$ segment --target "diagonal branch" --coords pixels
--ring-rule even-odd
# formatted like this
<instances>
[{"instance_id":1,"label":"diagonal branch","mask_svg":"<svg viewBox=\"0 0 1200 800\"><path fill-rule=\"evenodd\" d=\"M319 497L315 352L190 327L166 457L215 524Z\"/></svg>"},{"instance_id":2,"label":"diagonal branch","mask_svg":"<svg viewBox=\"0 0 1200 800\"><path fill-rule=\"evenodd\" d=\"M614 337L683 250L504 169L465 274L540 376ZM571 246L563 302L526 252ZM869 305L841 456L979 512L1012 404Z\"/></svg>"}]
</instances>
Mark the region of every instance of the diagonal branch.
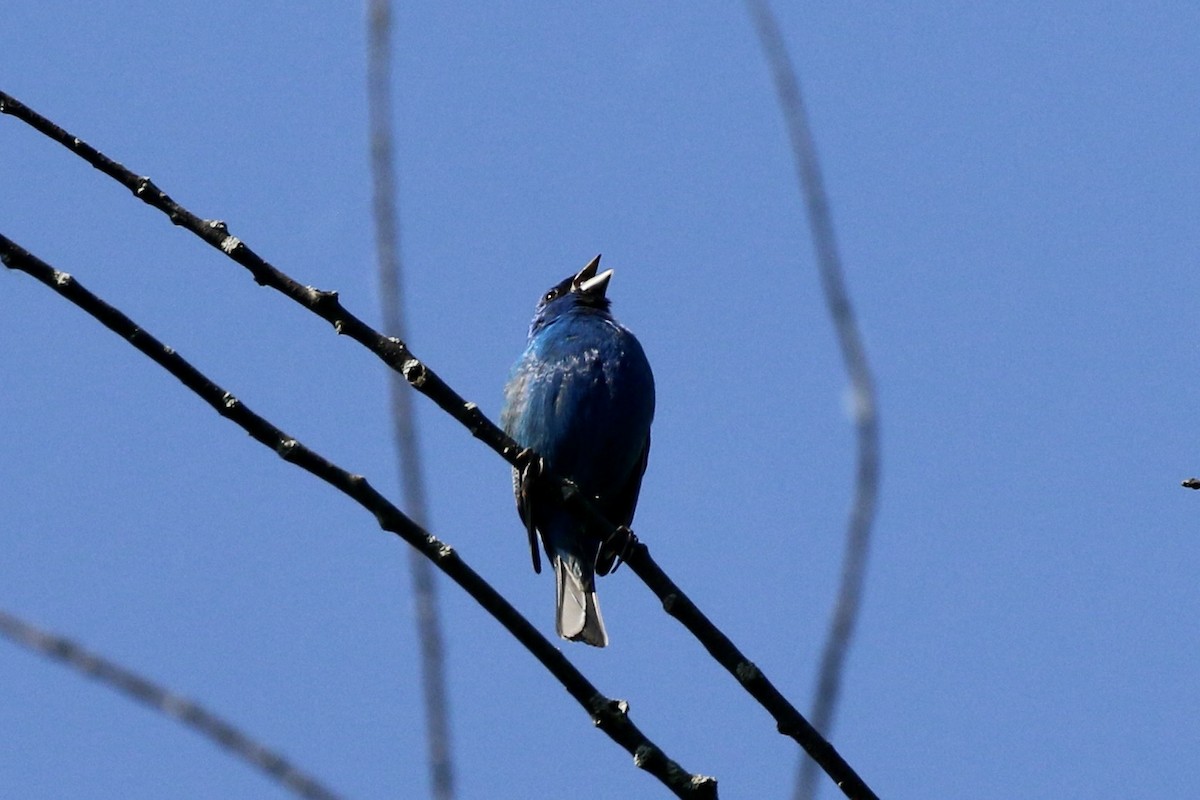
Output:
<instances>
[{"instance_id":1,"label":"diagonal branch","mask_svg":"<svg viewBox=\"0 0 1200 800\"><path fill-rule=\"evenodd\" d=\"M401 282L402 267L396 195L390 85L391 63L391 0L370 0L368 7L368 104L370 132L370 163L373 180L373 202L381 304L385 330L406 339ZM435 800L452 800L455 794L446 685L445 654L433 566L413 549L408 552L421 661L421 680L425 709L426 734L432 793ZM389 384L394 440L405 507L418 525L428 527L427 500L412 397L398 375L390 373Z\"/></svg>"},{"instance_id":2,"label":"diagonal branch","mask_svg":"<svg viewBox=\"0 0 1200 800\"><path fill-rule=\"evenodd\" d=\"M190 231L247 269L258 284L270 286L332 324L336 332L359 342L407 380L412 387L426 396L514 467L521 468L537 455L521 448L480 411L475 403L466 401L408 349L404 341L378 333L342 306L336 293L302 285L258 256L239 239L229 234L224 222L202 219L174 201L146 177L140 177L8 95L0 91L0 113L10 114L61 144L132 191L141 200L163 212L174 223ZM638 543L625 560L672 614L705 648L775 719L779 732L795 740L816 761L847 796L853 798L875 798L874 793L837 752L752 663L708 620L652 559L645 545ZM564 505L605 539L618 533L616 526L606 520L570 481L547 473L544 478L560 485Z\"/></svg>"},{"instance_id":3,"label":"diagonal branch","mask_svg":"<svg viewBox=\"0 0 1200 800\"><path fill-rule=\"evenodd\" d=\"M151 681L115 663L89 652L73 641L44 631L0 610L0 634L19 645L48 658L61 662L117 691L194 729L231 753L261 770L298 796L310 800L338 800L338 795L276 753L263 746L233 725L195 702L172 693Z\"/></svg>"},{"instance_id":4,"label":"diagonal branch","mask_svg":"<svg viewBox=\"0 0 1200 800\"><path fill-rule=\"evenodd\" d=\"M799 83L777 23L766 0L746 0L771 69L790 138L799 182L803 193L823 291L852 388L857 458L855 494L847 525L845 552L840 587L821 660L812 714L814 725L826 734L831 728L839 695L842 672L861 603L871 529L876 511L879 481L879 429L873 380L846 286L827 197ZM794 797L798 800L814 797L816 774L811 761L804 759Z\"/></svg>"},{"instance_id":5,"label":"diagonal branch","mask_svg":"<svg viewBox=\"0 0 1200 800\"><path fill-rule=\"evenodd\" d=\"M97 297L67 273L60 272L0 234L0 258L7 267L27 273L98 320L168 372L217 411L288 462L320 478L372 513L383 530L396 534L430 560L461 587L511 633L549 671L590 715L595 725L634 756L634 764L654 776L680 798L716 798L716 779L688 773L646 737L628 717L627 703L605 697L535 627L451 548L411 520L370 485L364 476L352 474L313 451L253 411L117 309Z\"/></svg>"}]
</instances>

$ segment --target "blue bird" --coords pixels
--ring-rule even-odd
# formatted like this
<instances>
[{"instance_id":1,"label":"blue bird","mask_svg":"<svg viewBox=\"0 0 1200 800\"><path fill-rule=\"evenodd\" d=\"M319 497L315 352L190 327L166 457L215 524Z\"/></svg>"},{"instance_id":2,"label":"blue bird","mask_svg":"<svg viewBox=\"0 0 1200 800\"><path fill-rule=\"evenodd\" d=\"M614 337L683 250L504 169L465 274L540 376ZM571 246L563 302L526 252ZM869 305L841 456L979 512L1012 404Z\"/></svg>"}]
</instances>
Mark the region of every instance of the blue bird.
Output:
<instances>
[{"instance_id":1,"label":"blue bird","mask_svg":"<svg viewBox=\"0 0 1200 800\"><path fill-rule=\"evenodd\" d=\"M650 429L655 407L654 379L641 345L631 332L612 317L606 292L613 270L597 274L599 255L578 273L565 279L542 296L530 326L527 347L514 366L505 389L505 403L501 417L504 429L518 444L541 455L544 469L575 482L611 523L627 527L632 521L650 448ZM539 534L556 576L556 631L561 637L603 647L609 642L595 594L594 577L611 571L618 556L562 506L558 487L541 484L533 476L514 469L514 491L518 512L528 533L535 572L541 569L535 531Z\"/></svg>"}]
</instances>

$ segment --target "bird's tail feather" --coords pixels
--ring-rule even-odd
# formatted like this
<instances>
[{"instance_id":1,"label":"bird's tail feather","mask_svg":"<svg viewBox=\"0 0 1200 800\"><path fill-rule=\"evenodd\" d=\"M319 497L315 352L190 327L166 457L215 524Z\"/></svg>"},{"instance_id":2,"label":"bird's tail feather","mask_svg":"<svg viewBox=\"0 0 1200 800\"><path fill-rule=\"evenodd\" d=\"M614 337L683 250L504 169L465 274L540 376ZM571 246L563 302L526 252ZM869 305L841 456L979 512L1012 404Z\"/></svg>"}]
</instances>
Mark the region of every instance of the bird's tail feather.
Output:
<instances>
[{"instance_id":1,"label":"bird's tail feather","mask_svg":"<svg viewBox=\"0 0 1200 800\"><path fill-rule=\"evenodd\" d=\"M553 561L555 571L557 591L556 597L557 605L556 630L561 637L571 640L581 641L597 647L607 646L608 639L594 589L586 588L581 574L562 556L556 555Z\"/></svg>"}]
</instances>

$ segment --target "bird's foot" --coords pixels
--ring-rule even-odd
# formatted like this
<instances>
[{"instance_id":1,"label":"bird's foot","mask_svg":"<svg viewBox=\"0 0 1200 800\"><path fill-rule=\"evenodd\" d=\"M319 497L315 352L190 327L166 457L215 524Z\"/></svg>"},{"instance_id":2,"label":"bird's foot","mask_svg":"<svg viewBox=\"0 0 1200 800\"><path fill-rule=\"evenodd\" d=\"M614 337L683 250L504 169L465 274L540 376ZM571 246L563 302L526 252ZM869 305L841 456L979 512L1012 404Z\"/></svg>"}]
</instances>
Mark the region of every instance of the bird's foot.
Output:
<instances>
[{"instance_id":1,"label":"bird's foot","mask_svg":"<svg viewBox=\"0 0 1200 800\"><path fill-rule=\"evenodd\" d=\"M521 490L526 490L529 485L541 477L545 472L544 460L530 448L524 448L518 452L514 459L516 468L520 477Z\"/></svg>"},{"instance_id":2,"label":"bird's foot","mask_svg":"<svg viewBox=\"0 0 1200 800\"><path fill-rule=\"evenodd\" d=\"M615 572L628 556L638 541L637 537L629 527L622 525L616 528L602 543L598 555L596 569L597 574L604 575Z\"/></svg>"}]
</instances>

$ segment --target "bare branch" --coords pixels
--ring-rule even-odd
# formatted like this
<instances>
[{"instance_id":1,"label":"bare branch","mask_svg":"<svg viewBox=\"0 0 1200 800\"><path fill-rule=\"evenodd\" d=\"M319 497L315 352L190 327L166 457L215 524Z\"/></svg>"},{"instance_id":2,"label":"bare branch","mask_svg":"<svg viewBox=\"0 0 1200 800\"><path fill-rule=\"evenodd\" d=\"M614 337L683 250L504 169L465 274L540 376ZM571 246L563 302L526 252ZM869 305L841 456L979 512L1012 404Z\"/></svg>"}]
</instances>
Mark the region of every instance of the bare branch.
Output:
<instances>
[{"instance_id":1,"label":"bare branch","mask_svg":"<svg viewBox=\"0 0 1200 800\"><path fill-rule=\"evenodd\" d=\"M777 23L766 0L746 0L771 70L791 143L799 183L803 193L823 291L852 388L852 408L857 440L857 463L854 497L847 525L845 551L840 586L820 664L812 714L813 724L824 733L830 732L840 692L841 676L860 608L872 525L875 517L879 483L879 425L876 410L877 400L869 365L846 287L827 197L799 83ZM815 795L816 773L811 761L803 758L795 794L796 800L807 800Z\"/></svg>"},{"instance_id":2,"label":"bare branch","mask_svg":"<svg viewBox=\"0 0 1200 800\"><path fill-rule=\"evenodd\" d=\"M49 633L0 610L0 634L17 644L41 655L60 662L100 682L110 688L177 721L194 729L237 757L255 766L298 796L310 800L338 800L339 796L312 777L301 771L282 756L265 747L230 723L193 701L172 693L151 681L117 664L86 650L71 640Z\"/></svg>"},{"instance_id":3,"label":"bare branch","mask_svg":"<svg viewBox=\"0 0 1200 800\"><path fill-rule=\"evenodd\" d=\"M508 630L558 680L572 697L588 712L594 724L632 755L636 766L655 776L679 798L716 799L718 782L712 778L688 773L645 736L629 718L626 702L606 698L536 628L452 549L406 516L370 485L365 477L347 472L261 417L117 309L97 297L67 273L61 273L0 234L0 260L10 268L25 272L85 311L166 370L217 411L288 462L307 471L344 493L374 515L380 527L399 536L442 570Z\"/></svg>"},{"instance_id":4,"label":"bare branch","mask_svg":"<svg viewBox=\"0 0 1200 800\"><path fill-rule=\"evenodd\" d=\"M373 330L341 305L336 292L322 291L301 284L269 264L228 231L224 222L202 219L178 204L145 178L141 178L8 95L0 91L0 113L11 114L67 148L132 191L141 200L165 213L174 224L184 227L247 269L259 284L270 286L332 324L335 330L359 342L406 379L412 387L427 397L513 466L519 468L538 455L520 447L483 414L474 403L466 401L408 349L404 342ZM664 606L775 719L779 732L797 741L822 767L849 798L876 797L852 768L757 668L753 666L670 579L652 559L647 548L639 542L625 560ZM542 477L561 486L563 505L592 528L603 541L619 533L616 526L604 518L570 480L548 473Z\"/></svg>"},{"instance_id":5,"label":"bare branch","mask_svg":"<svg viewBox=\"0 0 1200 800\"><path fill-rule=\"evenodd\" d=\"M370 150L378 274L384 329L403 339L407 338L401 284L402 271L391 115L391 0L370 0L367 13L368 65L367 73ZM433 566L413 549L408 552L421 664L421 679L425 709L426 734L432 792L435 800L451 800L455 796L446 686L444 646ZM389 382L394 440L405 507L415 522L422 527L428 527L427 497L411 393L397 374L391 372Z\"/></svg>"}]
</instances>

